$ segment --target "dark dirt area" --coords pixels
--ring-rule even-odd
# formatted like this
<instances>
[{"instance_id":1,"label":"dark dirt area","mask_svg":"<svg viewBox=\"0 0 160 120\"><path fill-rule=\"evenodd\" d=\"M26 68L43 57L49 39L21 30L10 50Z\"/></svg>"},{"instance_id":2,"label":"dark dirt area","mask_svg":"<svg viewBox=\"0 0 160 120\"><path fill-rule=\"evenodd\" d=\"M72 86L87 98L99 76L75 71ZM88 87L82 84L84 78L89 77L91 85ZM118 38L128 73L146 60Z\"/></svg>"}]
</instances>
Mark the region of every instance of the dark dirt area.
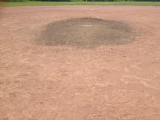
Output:
<instances>
[{"instance_id":1,"label":"dark dirt area","mask_svg":"<svg viewBox=\"0 0 160 120\"><path fill-rule=\"evenodd\" d=\"M85 48L92 48L103 45L115 45L128 43L134 40L134 36L135 36L130 26L127 24L123 22L110 20L105 20L94 18L76 18L78 19L65 20L52 23L51 22L41 34L40 32L40 37L37 39L36 40L37 43L43 45L49 45L49 46L53 45L57 46L58 45L62 45L78 47Z\"/></svg>"}]
</instances>

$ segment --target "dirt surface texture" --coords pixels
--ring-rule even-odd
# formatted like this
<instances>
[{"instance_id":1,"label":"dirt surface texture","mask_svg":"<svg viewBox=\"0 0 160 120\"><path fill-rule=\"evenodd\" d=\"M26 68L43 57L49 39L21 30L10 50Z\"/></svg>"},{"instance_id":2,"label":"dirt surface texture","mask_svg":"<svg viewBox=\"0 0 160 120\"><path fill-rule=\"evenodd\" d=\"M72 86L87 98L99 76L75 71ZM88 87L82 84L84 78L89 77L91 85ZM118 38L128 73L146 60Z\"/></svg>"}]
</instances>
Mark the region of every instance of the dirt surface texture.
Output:
<instances>
[{"instance_id":1,"label":"dirt surface texture","mask_svg":"<svg viewBox=\"0 0 160 120\"><path fill-rule=\"evenodd\" d=\"M0 15L0 120L160 120L160 32L160 7L146 6L46 6L40 7L4 7ZM63 21L79 19L85 18L92 18L97 20L112 21L120 23L122 25L121 29L110 29L115 35L103 29L108 29L102 25L100 26L95 21L95 26L92 22L87 23L76 29L73 25L68 26L72 32L68 32L68 28L63 25L63 29L57 26L59 22ZM123 44L108 44L105 39L109 41L113 40L117 41L127 38L130 42ZM94 40L93 44L87 44L86 40L90 41ZM73 34L74 29L76 35L72 37L68 34ZM134 40L130 41L129 37L134 37ZM48 45L43 41L50 41ZM56 31L63 30L61 34ZM37 41L39 38L39 43L45 44L38 44ZM79 39L83 41L81 45ZM62 42L53 42L55 41L64 41ZM91 45L86 49L87 45ZM57 27L55 30L53 26ZM121 39L121 35L124 37ZM48 30L51 32L46 32ZM127 30L125 35L125 30ZM75 46L80 45L80 47Z\"/></svg>"}]
</instances>

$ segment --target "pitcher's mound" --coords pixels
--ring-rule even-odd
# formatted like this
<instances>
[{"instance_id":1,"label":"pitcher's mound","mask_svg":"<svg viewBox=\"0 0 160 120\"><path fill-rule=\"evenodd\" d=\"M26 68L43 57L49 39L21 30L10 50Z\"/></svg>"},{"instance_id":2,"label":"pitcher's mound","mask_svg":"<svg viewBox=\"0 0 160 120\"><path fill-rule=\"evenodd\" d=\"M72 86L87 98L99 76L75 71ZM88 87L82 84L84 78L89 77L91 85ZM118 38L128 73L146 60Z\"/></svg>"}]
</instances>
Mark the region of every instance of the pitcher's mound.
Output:
<instances>
[{"instance_id":1,"label":"pitcher's mound","mask_svg":"<svg viewBox=\"0 0 160 120\"><path fill-rule=\"evenodd\" d=\"M78 47L92 48L95 47L102 45L109 45L114 44L119 45L117 44L122 44L130 42L134 40L134 35L132 32L131 27L127 24L123 22L107 20L105 20L94 18L76 18L78 19L74 19L56 22L49 24L46 29L38 39L37 42L44 45L62 45Z\"/></svg>"}]
</instances>

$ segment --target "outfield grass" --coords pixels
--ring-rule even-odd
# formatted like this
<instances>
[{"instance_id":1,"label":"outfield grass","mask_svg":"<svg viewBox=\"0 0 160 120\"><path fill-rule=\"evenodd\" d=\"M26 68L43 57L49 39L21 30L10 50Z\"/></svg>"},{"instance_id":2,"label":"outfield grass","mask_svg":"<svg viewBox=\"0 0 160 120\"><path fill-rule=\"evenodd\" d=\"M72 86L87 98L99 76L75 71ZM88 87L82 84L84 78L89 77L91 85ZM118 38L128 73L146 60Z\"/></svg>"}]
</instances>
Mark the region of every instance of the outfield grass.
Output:
<instances>
[{"instance_id":1,"label":"outfield grass","mask_svg":"<svg viewBox=\"0 0 160 120\"><path fill-rule=\"evenodd\" d=\"M142 6L160 6L160 2L49 2L33 1L28 1L24 2L2 2L4 3L0 5L5 7L10 6L47 6L62 5L127 5Z\"/></svg>"}]
</instances>

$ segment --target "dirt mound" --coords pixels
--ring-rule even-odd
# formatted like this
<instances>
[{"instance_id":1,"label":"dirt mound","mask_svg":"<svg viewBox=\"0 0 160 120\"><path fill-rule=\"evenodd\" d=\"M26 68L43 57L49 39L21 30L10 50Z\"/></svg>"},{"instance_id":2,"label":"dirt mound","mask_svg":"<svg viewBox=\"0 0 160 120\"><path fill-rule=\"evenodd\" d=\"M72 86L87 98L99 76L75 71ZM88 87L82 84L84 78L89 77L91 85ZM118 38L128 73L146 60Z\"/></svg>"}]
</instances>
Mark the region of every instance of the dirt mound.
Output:
<instances>
[{"instance_id":1,"label":"dirt mound","mask_svg":"<svg viewBox=\"0 0 160 120\"><path fill-rule=\"evenodd\" d=\"M89 48L96 47L101 45L122 44L130 42L133 40L134 36L132 32L131 27L127 24L123 22L107 20L98 19L96 18L76 18L78 19L74 19L68 20L55 22L48 25L46 29L41 35L36 42L45 45L64 45L78 47L82 47Z\"/></svg>"}]
</instances>

